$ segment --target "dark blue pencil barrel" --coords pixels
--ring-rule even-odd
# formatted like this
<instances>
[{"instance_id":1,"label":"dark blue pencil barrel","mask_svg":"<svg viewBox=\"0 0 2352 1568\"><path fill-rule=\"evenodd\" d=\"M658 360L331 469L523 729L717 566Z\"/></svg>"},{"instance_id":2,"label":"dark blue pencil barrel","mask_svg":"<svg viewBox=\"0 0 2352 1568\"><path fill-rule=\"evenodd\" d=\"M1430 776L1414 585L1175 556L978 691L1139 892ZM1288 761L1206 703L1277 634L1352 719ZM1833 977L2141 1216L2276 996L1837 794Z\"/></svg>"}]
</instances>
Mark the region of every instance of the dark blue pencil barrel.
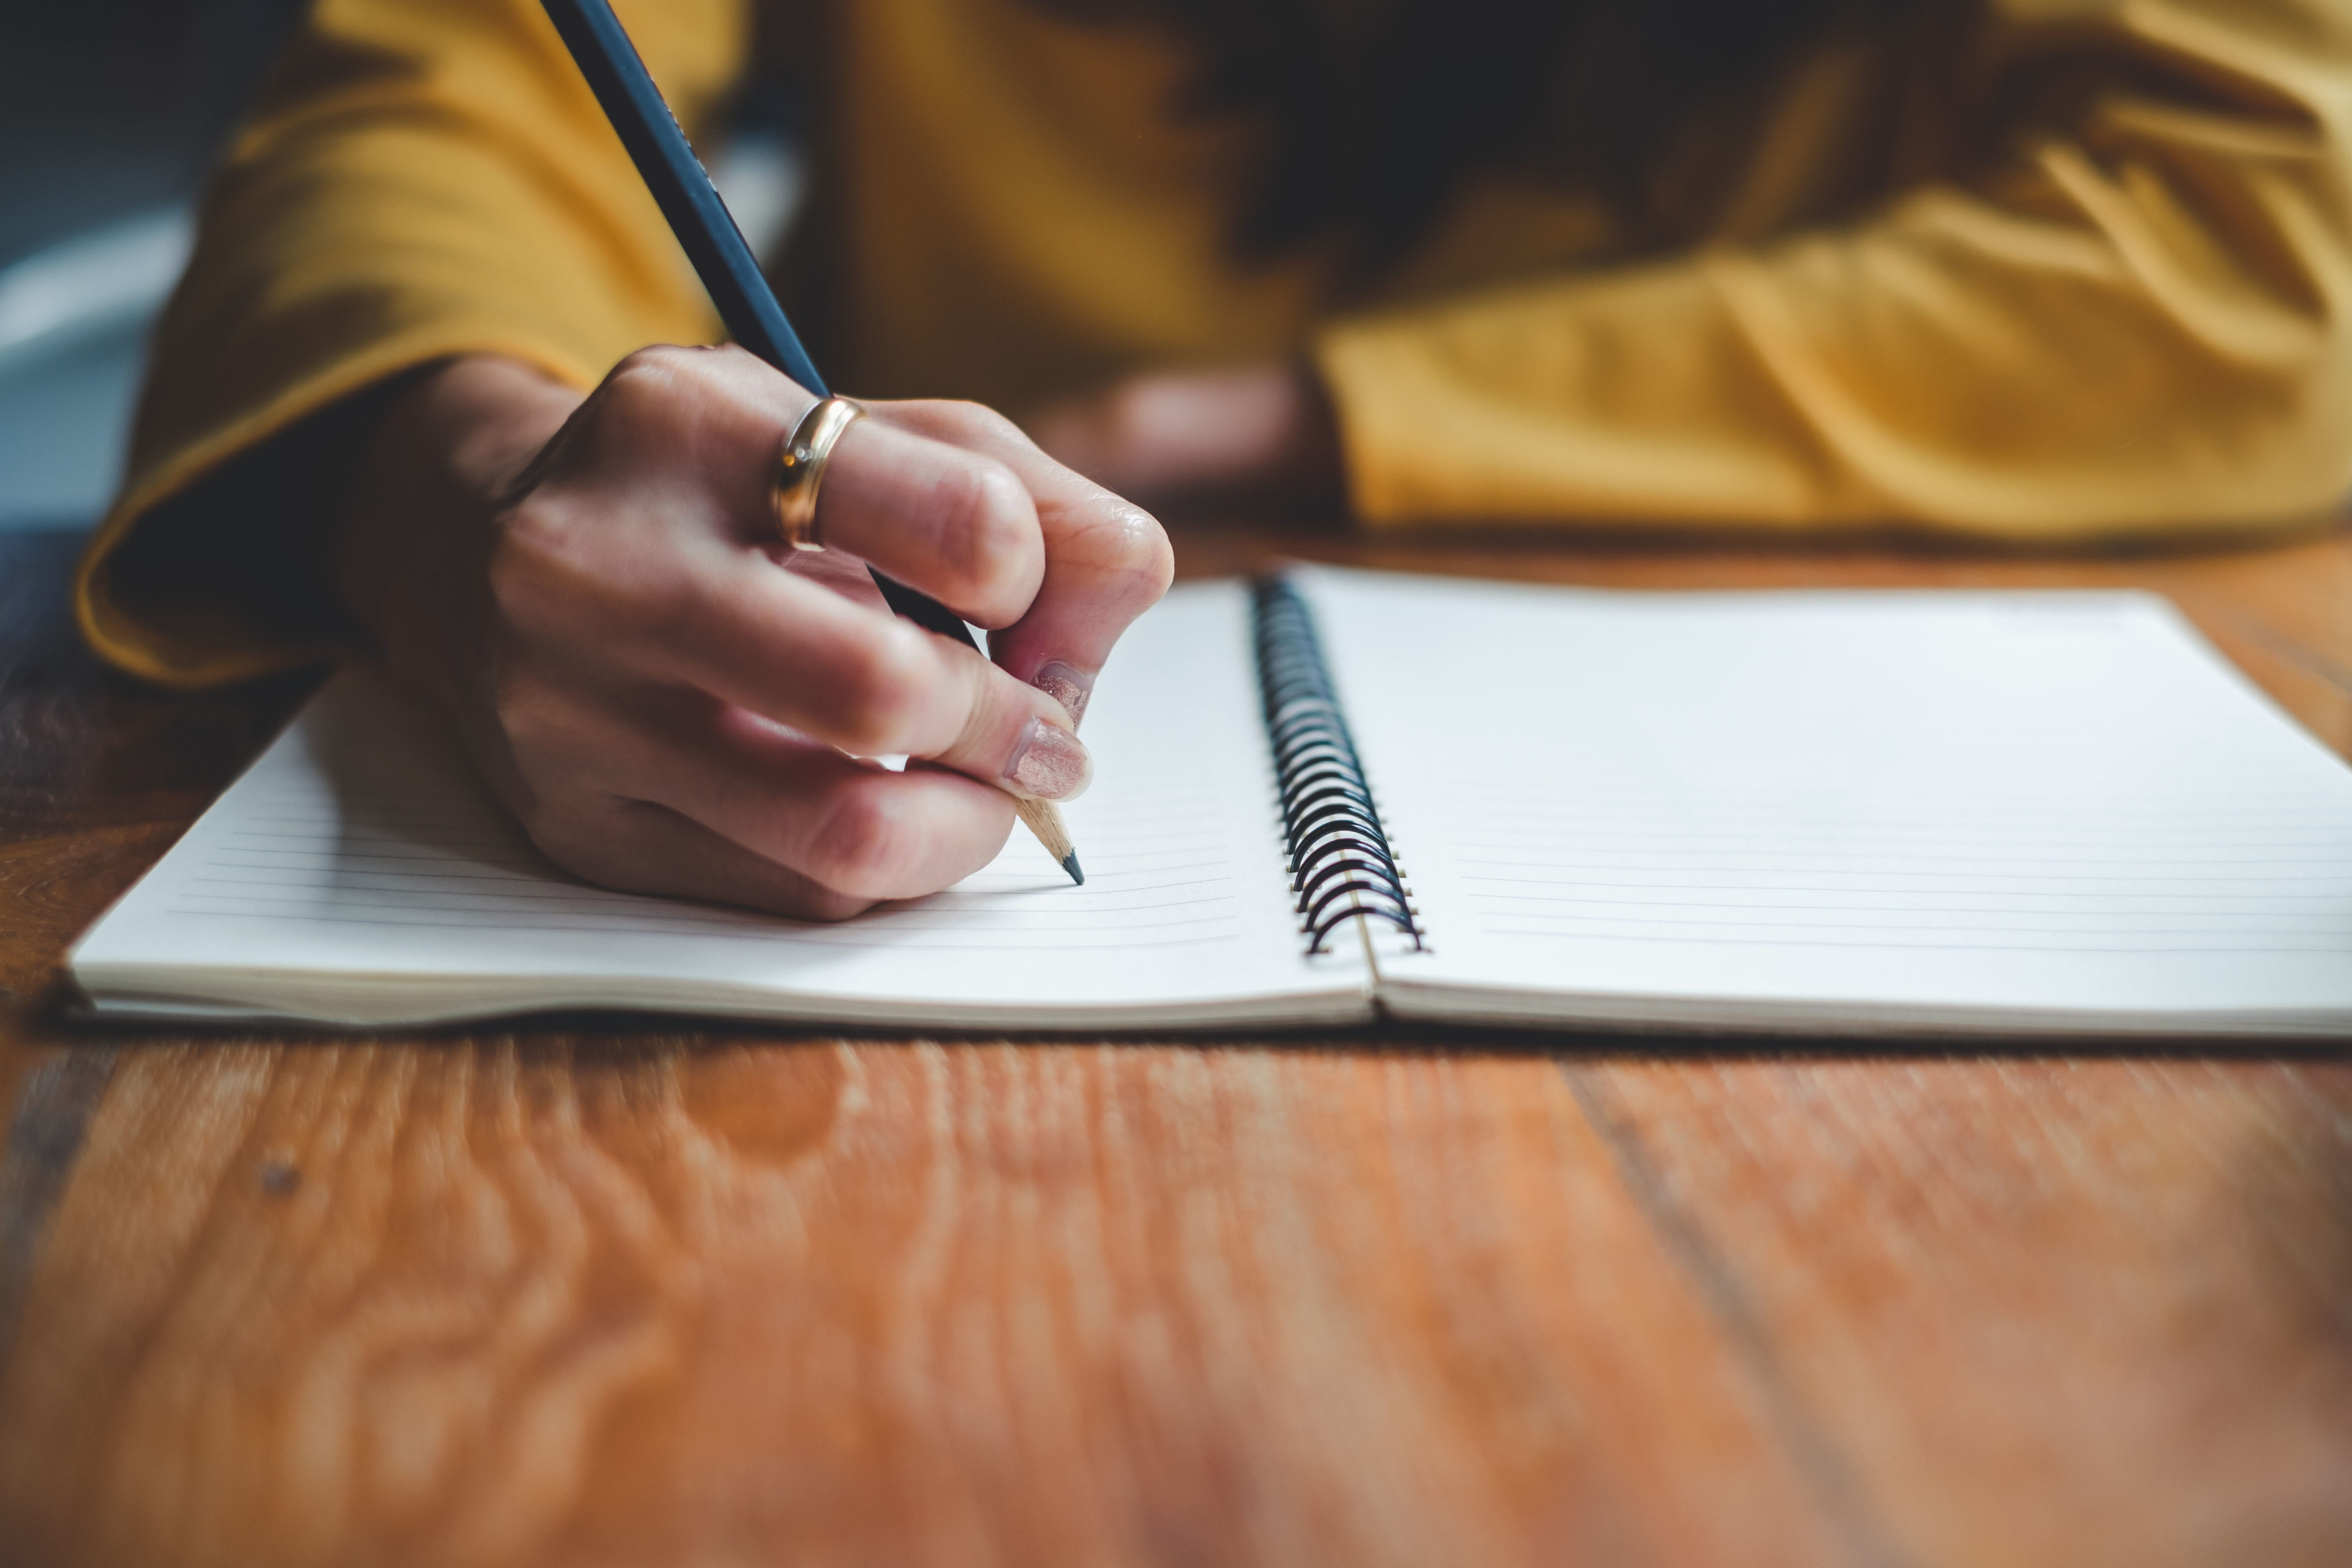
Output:
<instances>
[{"instance_id":1,"label":"dark blue pencil barrel","mask_svg":"<svg viewBox=\"0 0 2352 1568\"><path fill-rule=\"evenodd\" d=\"M825 396L827 388L770 288L754 256L606 0L544 0L544 7L736 341L813 392Z\"/></svg>"},{"instance_id":2,"label":"dark blue pencil barrel","mask_svg":"<svg viewBox=\"0 0 2352 1568\"><path fill-rule=\"evenodd\" d=\"M606 0L542 0L545 10L662 212L736 342L821 397L829 391L776 299L755 256ZM868 569L890 610L940 635L978 648L962 619L927 595Z\"/></svg>"}]
</instances>

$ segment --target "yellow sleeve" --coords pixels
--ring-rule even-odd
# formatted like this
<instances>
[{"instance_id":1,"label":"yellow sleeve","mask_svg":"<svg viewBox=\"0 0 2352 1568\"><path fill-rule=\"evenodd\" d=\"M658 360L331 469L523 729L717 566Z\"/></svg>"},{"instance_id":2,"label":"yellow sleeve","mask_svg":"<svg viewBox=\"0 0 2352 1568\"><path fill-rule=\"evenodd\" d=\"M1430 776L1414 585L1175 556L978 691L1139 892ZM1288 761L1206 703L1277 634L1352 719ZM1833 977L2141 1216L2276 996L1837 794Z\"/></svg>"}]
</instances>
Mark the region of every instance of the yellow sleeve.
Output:
<instances>
[{"instance_id":1,"label":"yellow sleeve","mask_svg":"<svg viewBox=\"0 0 2352 1568\"><path fill-rule=\"evenodd\" d=\"M585 389L626 352L651 341L711 341L718 328L699 287L536 0L320 0L208 190L195 256L158 330L122 492L86 556L78 589L79 615L94 647L123 669L173 685L204 685L283 666L311 653L223 599L218 584L228 573L266 571L270 544L235 517L190 517L170 505L271 437L397 372L464 352L504 352ZM732 82L746 47L743 0L619 0L615 7L689 131ZM221 562L198 583L159 562Z\"/></svg>"},{"instance_id":2,"label":"yellow sleeve","mask_svg":"<svg viewBox=\"0 0 2352 1568\"><path fill-rule=\"evenodd\" d=\"M1355 507L1374 526L1445 518L1700 521L1783 529L1893 523L2036 541L2310 519L2352 487L2352 234L2346 137L2352 132L2352 10L2331 0L1997 0L1961 100L1987 106L1968 133L1991 151L1979 176L1914 187L1853 225L1575 279L1545 280L1430 308L1332 325L1316 349L1340 416Z\"/></svg>"}]
</instances>

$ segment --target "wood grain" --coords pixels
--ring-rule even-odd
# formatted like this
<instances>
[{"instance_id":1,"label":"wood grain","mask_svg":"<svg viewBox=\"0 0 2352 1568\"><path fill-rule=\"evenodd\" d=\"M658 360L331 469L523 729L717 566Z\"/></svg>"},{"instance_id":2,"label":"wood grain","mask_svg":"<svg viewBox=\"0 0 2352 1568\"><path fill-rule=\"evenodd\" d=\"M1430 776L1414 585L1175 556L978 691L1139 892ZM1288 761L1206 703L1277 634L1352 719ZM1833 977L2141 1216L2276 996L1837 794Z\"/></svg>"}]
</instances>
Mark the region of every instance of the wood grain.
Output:
<instances>
[{"instance_id":1,"label":"wood grain","mask_svg":"<svg viewBox=\"0 0 2352 1568\"><path fill-rule=\"evenodd\" d=\"M2254 1563L2280 1567L2342 1563L2352 1542L2352 1069L2338 1061L2079 1061L2024 1059L1727 1063L1666 1072L1602 1063L1566 1069L1596 1122L1654 1200L1736 1286L1796 1397L1849 1442L1861 1479L1916 1561L2081 1568Z\"/></svg>"},{"instance_id":2,"label":"wood grain","mask_svg":"<svg viewBox=\"0 0 2352 1568\"><path fill-rule=\"evenodd\" d=\"M797 1560L926 1563L1819 1562L1841 1539L1777 1441L1769 1406L1627 1193L1563 1081L1543 1060L1292 1049L740 1042L682 1039L616 1052L545 1040L420 1051L218 1043L137 1053L123 1068L45 1260L0 1403L0 1511L47 1561L561 1563L725 1561L789 1544Z\"/></svg>"},{"instance_id":3,"label":"wood grain","mask_svg":"<svg viewBox=\"0 0 2352 1568\"><path fill-rule=\"evenodd\" d=\"M1126 1043L821 1038L608 1020L384 1040L89 1030L62 1021L54 986L63 945L170 841L307 689L298 678L188 703L104 676L65 640L61 548L0 544L0 1104L16 1107L0 1168L0 1314L2 1563L1799 1563L2086 1567L2352 1562L2352 1070L2338 1056L1870 1054L1387 1030L1310 1040ZM2257 550L2052 559L1848 544L1798 551L1651 541L1379 539L1224 522L1179 533L1187 574L1235 570L1280 554L1614 586L2121 585L2167 591L2268 692L2341 753L2352 744L2352 540L2340 532Z\"/></svg>"}]
</instances>

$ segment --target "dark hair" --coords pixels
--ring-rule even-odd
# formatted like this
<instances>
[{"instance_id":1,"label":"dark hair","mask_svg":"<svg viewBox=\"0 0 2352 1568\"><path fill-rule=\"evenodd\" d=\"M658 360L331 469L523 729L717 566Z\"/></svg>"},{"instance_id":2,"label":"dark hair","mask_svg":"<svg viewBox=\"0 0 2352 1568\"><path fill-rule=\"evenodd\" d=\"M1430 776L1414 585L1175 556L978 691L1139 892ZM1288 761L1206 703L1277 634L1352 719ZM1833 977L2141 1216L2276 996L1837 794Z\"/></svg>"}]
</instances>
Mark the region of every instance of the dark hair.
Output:
<instances>
[{"instance_id":1,"label":"dark hair","mask_svg":"<svg viewBox=\"0 0 2352 1568\"><path fill-rule=\"evenodd\" d=\"M1662 163L1695 118L1759 91L1800 53L1838 30L1916 7L1919 0L1148 0L1150 7L1201 41L1206 58L1187 107L1200 112L1259 115L1272 127L1272 148L1237 224L1234 241L1244 255L1266 256L1336 234L1362 273L1393 263L1424 235L1470 174L1525 166L1589 186L1637 227L1656 226L1651 198Z\"/></svg>"}]
</instances>

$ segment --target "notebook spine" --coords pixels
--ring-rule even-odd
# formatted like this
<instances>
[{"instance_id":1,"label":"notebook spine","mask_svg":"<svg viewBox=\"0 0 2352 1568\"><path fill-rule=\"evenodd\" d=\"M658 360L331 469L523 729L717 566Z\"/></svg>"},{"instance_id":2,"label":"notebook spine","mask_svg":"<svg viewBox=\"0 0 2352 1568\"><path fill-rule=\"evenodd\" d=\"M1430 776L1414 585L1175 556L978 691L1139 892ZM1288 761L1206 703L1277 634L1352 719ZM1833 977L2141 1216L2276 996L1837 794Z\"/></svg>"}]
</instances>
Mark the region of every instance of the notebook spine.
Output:
<instances>
[{"instance_id":1,"label":"notebook spine","mask_svg":"<svg viewBox=\"0 0 2352 1568\"><path fill-rule=\"evenodd\" d=\"M1394 926L1421 949L1424 935L1332 685L1310 610L1295 588L1281 577L1265 577L1253 583L1255 643L1265 720L1279 788L1290 877L1309 955L1326 951L1332 933L1350 920L1375 919Z\"/></svg>"}]
</instances>

